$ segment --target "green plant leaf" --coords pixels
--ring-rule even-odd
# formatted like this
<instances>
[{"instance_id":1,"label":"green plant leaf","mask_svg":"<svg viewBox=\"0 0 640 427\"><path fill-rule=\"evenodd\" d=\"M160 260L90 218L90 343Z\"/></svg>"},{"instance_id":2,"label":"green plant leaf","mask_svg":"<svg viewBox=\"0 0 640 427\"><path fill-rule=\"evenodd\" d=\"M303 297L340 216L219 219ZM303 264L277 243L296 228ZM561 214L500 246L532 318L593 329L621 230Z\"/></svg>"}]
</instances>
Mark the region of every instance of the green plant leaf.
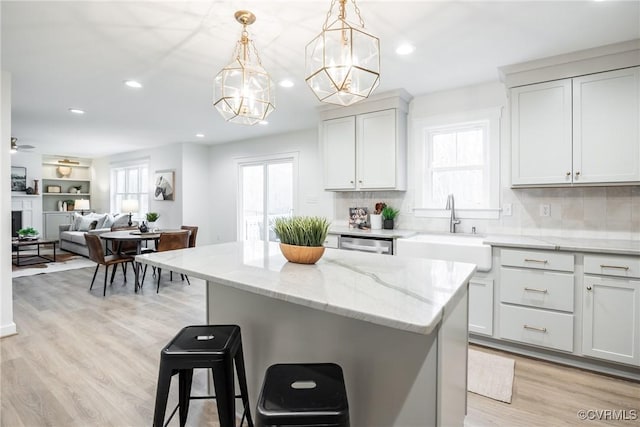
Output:
<instances>
[{"instance_id":1,"label":"green plant leaf","mask_svg":"<svg viewBox=\"0 0 640 427\"><path fill-rule=\"evenodd\" d=\"M319 217L281 217L275 219L273 223L273 230L282 243L300 246L308 246L317 247L323 245L327 235L330 223L325 218Z\"/></svg>"}]
</instances>

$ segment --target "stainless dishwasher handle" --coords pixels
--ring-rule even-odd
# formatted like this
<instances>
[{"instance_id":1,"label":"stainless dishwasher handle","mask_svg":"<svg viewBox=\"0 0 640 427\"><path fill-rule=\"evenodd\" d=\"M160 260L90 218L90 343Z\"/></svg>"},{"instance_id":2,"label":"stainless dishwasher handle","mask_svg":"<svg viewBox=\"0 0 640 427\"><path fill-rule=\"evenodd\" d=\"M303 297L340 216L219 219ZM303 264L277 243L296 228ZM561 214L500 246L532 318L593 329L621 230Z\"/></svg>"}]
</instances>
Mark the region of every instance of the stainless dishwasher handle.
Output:
<instances>
[{"instance_id":1,"label":"stainless dishwasher handle","mask_svg":"<svg viewBox=\"0 0 640 427\"><path fill-rule=\"evenodd\" d=\"M341 248L364 251L378 253L385 253L389 252L390 248L388 247L382 247L370 246L360 245L343 242L340 244Z\"/></svg>"}]
</instances>

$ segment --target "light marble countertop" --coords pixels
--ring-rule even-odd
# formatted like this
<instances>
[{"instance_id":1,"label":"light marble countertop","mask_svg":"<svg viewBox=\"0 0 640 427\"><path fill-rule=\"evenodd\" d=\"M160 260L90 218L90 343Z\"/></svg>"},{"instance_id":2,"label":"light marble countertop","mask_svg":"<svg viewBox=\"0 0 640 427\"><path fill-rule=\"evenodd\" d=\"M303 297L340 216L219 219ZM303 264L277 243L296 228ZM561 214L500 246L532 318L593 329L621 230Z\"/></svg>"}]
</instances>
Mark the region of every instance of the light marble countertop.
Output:
<instances>
[{"instance_id":1,"label":"light marble countertop","mask_svg":"<svg viewBox=\"0 0 640 427\"><path fill-rule=\"evenodd\" d=\"M277 243L251 242L233 242L136 256L137 261L246 291L393 328L423 334L430 334L441 320L445 307L464 286L475 271L475 265L455 262L407 258L333 249L326 249L322 258L314 265L305 265L290 263L283 257Z\"/></svg>"},{"instance_id":2,"label":"light marble countertop","mask_svg":"<svg viewBox=\"0 0 640 427\"><path fill-rule=\"evenodd\" d=\"M492 246L525 248L583 252L628 255L633 255L640 256L640 240L589 239L581 238L556 237L546 236L534 237L510 235L488 235L483 242Z\"/></svg>"},{"instance_id":3,"label":"light marble countertop","mask_svg":"<svg viewBox=\"0 0 640 427\"><path fill-rule=\"evenodd\" d=\"M329 230L329 234L346 235L358 237L363 237L386 238L390 239L397 238L403 238L410 237L419 233L415 231L398 229L364 230L341 225L332 225Z\"/></svg>"}]
</instances>

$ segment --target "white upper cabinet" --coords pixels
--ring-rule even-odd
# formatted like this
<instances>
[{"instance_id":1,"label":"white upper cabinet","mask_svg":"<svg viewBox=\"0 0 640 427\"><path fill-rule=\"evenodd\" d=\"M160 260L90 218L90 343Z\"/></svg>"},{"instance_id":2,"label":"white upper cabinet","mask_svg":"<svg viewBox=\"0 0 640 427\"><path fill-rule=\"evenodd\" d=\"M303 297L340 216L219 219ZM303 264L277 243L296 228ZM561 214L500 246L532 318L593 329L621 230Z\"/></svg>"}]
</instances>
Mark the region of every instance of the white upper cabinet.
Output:
<instances>
[{"instance_id":1,"label":"white upper cabinet","mask_svg":"<svg viewBox=\"0 0 640 427\"><path fill-rule=\"evenodd\" d=\"M585 76L573 79L573 157L574 183L635 182L640 181L640 67Z\"/></svg>"},{"instance_id":2,"label":"white upper cabinet","mask_svg":"<svg viewBox=\"0 0 640 427\"><path fill-rule=\"evenodd\" d=\"M393 108L324 121L321 124L321 139L324 157L324 168L325 190L406 190L406 113Z\"/></svg>"},{"instance_id":3,"label":"white upper cabinet","mask_svg":"<svg viewBox=\"0 0 640 427\"><path fill-rule=\"evenodd\" d=\"M640 183L640 66L626 69L588 75L580 77L518 87L511 89L512 186L559 185L592 185L616 183Z\"/></svg>"},{"instance_id":4,"label":"white upper cabinet","mask_svg":"<svg viewBox=\"0 0 640 427\"><path fill-rule=\"evenodd\" d=\"M324 159L324 170L325 188L335 190L353 190L357 187L355 186L356 174L355 165L356 145L355 116L341 118L323 121L321 128L321 137L323 141Z\"/></svg>"},{"instance_id":5,"label":"white upper cabinet","mask_svg":"<svg viewBox=\"0 0 640 427\"><path fill-rule=\"evenodd\" d=\"M512 150L512 185L549 184L558 184L571 183L572 146L571 79L557 81L514 88L511 92Z\"/></svg>"}]
</instances>

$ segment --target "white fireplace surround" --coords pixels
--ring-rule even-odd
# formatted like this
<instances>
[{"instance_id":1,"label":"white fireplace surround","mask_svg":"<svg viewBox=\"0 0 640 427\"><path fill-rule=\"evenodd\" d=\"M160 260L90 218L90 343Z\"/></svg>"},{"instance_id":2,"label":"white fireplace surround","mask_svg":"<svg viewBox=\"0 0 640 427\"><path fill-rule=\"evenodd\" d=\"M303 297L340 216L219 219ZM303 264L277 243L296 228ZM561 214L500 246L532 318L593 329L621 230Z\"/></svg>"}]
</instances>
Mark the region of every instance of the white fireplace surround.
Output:
<instances>
[{"instance_id":1,"label":"white fireplace surround","mask_svg":"<svg viewBox=\"0 0 640 427\"><path fill-rule=\"evenodd\" d=\"M22 211L22 228L32 227L42 232L42 201L40 196L34 195L11 195L11 211Z\"/></svg>"}]
</instances>

